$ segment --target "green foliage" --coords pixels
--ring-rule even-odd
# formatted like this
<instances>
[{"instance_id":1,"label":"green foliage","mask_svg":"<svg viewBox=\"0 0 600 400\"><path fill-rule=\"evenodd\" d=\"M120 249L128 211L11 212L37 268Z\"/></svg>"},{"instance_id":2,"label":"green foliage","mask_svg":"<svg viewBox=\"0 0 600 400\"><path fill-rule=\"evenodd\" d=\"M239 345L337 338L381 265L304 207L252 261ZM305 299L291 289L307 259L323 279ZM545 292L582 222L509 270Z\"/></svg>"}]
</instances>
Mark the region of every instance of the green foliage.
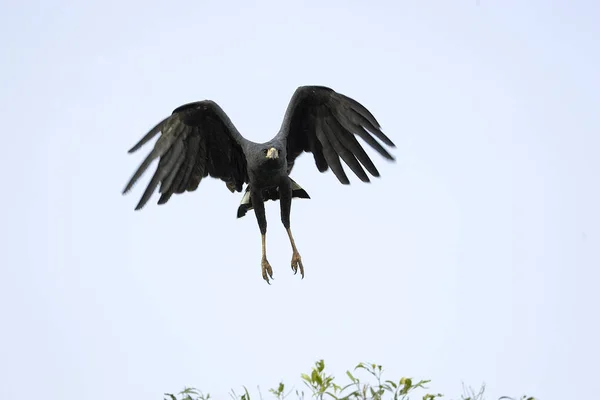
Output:
<instances>
[{"instance_id":1,"label":"green foliage","mask_svg":"<svg viewBox=\"0 0 600 400\"><path fill-rule=\"evenodd\" d=\"M409 377L403 377L398 380L383 380L382 375L383 369L381 365L370 363L359 363L352 371L346 371L349 382L342 386L336 381L334 376L325 372L325 364L323 360L318 360L309 374L301 373L301 380L309 390L309 398L320 400L328 399L335 400L380 400L384 399L403 400L409 400L409 394L423 400L435 400L444 396L440 393L421 393L428 390L426 386L431 380L423 380L417 381ZM173 394L166 394L164 400L207 400L211 398L209 394L205 395L193 388L187 388L179 393L179 397ZM276 387L268 390L277 400L284 400L294 393L299 400L304 400L306 396L305 391L293 390L286 391L286 385L282 382ZM471 389L466 389L460 400L485 400L483 387L476 393ZM243 387L245 393L238 395L232 390L230 394L233 400L250 400L251 396L246 387ZM371 382L359 379L359 372L371 379ZM517 400L535 400L535 397L523 396ZM516 400L518 399L504 396L497 400ZM259 391L258 399L263 400L262 395ZM421 392L417 397L416 392Z\"/></svg>"},{"instance_id":2,"label":"green foliage","mask_svg":"<svg viewBox=\"0 0 600 400\"><path fill-rule=\"evenodd\" d=\"M165 400L207 400L211 398L210 394L205 395L193 388L184 388L179 394L179 398L172 394L165 394L166 397Z\"/></svg>"}]
</instances>

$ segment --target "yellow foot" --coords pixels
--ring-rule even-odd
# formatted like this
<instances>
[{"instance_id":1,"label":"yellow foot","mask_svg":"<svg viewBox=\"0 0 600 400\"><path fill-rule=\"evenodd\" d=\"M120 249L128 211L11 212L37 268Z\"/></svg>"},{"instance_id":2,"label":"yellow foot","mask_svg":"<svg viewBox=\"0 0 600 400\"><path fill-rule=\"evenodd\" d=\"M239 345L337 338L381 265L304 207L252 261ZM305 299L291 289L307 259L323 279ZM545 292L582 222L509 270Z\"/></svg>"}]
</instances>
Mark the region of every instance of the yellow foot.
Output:
<instances>
[{"instance_id":1,"label":"yellow foot","mask_svg":"<svg viewBox=\"0 0 600 400\"><path fill-rule=\"evenodd\" d=\"M304 278L304 270L300 255L298 252L294 252L292 258L291 263L291 267L295 274L297 273L299 268L302 278Z\"/></svg>"},{"instance_id":2,"label":"yellow foot","mask_svg":"<svg viewBox=\"0 0 600 400\"><path fill-rule=\"evenodd\" d=\"M272 280L273 278L273 271L269 263L266 258L267 257L263 257L262 260L261 264L262 270L262 276L265 281L270 285L269 276Z\"/></svg>"}]
</instances>

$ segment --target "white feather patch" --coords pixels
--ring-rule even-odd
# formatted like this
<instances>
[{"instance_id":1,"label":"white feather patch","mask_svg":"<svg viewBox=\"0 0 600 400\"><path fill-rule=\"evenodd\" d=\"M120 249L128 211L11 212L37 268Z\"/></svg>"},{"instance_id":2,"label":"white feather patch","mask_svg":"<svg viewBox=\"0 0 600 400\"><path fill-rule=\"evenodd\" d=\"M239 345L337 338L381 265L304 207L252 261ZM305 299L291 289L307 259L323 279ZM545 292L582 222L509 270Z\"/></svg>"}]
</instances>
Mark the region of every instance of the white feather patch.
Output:
<instances>
[{"instance_id":1,"label":"white feather patch","mask_svg":"<svg viewBox=\"0 0 600 400\"><path fill-rule=\"evenodd\" d=\"M248 191L246 192L245 192L241 200L241 205L245 204L249 204L250 202L250 192Z\"/></svg>"}]
</instances>

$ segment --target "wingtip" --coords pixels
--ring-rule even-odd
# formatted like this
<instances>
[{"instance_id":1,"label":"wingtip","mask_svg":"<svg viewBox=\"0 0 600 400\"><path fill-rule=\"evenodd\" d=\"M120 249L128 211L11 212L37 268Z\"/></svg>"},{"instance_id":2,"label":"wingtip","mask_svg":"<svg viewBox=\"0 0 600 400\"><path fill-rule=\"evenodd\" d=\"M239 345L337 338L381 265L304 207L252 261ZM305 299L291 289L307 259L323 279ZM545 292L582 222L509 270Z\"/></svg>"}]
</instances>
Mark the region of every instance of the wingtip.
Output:
<instances>
[{"instance_id":1,"label":"wingtip","mask_svg":"<svg viewBox=\"0 0 600 400\"><path fill-rule=\"evenodd\" d=\"M139 201L135 208L135 211L139 211L143 209L146 204L146 200L145 202L143 198L142 200Z\"/></svg>"},{"instance_id":2,"label":"wingtip","mask_svg":"<svg viewBox=\"0 0 600 400\"><path fill-rule=\"evenodd\" d=\"M380 172L376 169L373 170L375 171L370 171L372 177L379 178L380 176Z\"/></svg>"},{"instance_id":3,"label":"wingtip","mask_svg":"<svg viewBox=\"0 0 600 400\"><path fill-rule=\"evenodd\" d=\"M126 152L129 154L131 154L135 152L141 148L146 142L145 142L144 139L141 140L133 146Z\"/></svg>"},{"instance_id":4,"label":"wingtip","mask_svg":"<svg viewBox=\"0 0 600 400\"><path fill-rule=\"evenodd\" d=\"M396 146L394 142L393 142L386 136L381 132L382 134L380 138L383 142L384 143L391 148L396 148Z\"/></svg>"},{"instance_id":5,"label":"wingtip","mask_svg":"<svg viewBox=\"0 0 600 400\"><path fill-rule=\"evenodd\" d=\"M394 156L388 152L386 150L385 153L379 153L386 159L393 162L396 160Z\"/></svg>"},{"instance_id":6,"label":"wingtip","mask_svg":"<svg viewBox=\"0 0 600 400\"><path fill-rule=\"evenodd\" d=\"M122 191L122 195L125 195L130 192L130 191L133 187L135 182L134 182L132 178L123 189Z\"/></svg>"}]
</instances>

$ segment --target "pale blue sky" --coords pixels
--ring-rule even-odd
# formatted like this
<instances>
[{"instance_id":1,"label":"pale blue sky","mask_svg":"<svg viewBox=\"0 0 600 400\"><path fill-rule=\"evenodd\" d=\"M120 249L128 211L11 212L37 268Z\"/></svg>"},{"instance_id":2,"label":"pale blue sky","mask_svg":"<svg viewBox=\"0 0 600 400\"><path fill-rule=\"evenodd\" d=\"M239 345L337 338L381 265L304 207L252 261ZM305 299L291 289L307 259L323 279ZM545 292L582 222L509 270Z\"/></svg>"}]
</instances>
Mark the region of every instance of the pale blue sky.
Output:
<instances>
[{"instance_id":1,"label":"pale blue sky","mask_svg":"<svg viewBox=\"0 0 600 400\"><path fill-rule=\"evenodd\" d=\"M2 263L0 282L0 397L57 399L162 398L162 393L195 385L222 398L230 388L274 386L280 379L299 384L298 375L322 357L337 376L361 360L382 363L391 375L433 379L432 391L458 396L462 382L476 386L485 381L491 398L528 393L548 400L595 393L600 331L598 323L600 247L599 140L600 112L600 3L592 1L360 1L254 2L58 1L2 1L0 11L3 136ZM133 212L143 185L124 198L120 192L148 150L130 156L125 152L151 127L181 103L208 98L218 101L244 135L256 141L269 139L279 128L286 105L297 85L325 84L365 104L397 145L395 164L373 156L383 177L366 186L354 178L350 187L341 186L332 173L319 174L310 155L299 158L293 176L313 197L292 206L292 226L307 272L303 282L289 270L291 252L276 203L268 203L268 250L276 281L269 287L260 277L260 237L254 214L235 220L240 194L231 195L220 181L206 180L195 193L174 197L167 206L156 207L156 196L142 212Z\"/></svg>"}]
</instances>

